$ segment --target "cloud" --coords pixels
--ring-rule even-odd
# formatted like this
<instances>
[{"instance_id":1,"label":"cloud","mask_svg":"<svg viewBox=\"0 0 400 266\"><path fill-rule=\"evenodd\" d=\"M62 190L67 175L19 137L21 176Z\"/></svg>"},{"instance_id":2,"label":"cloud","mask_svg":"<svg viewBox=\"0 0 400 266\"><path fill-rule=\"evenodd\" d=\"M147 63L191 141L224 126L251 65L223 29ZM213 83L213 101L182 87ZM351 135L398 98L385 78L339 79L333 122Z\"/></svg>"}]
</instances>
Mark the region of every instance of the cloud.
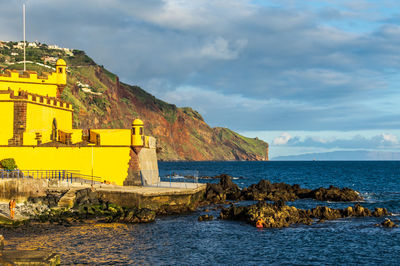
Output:
<instances>
[{"instance_id":1,"label":"cloud","mask_svg":"<svg viewBox=\"0 0 400 266\"><path fill-rule=\"evenodd\" d=\"M336 138L326 139L321 137L315 136L310 136L303 138L297 136L293 137L289 133L284 133L273 141L273 145L281 146L304 147L309 147L331 149L396 149L400 147L399 139L396 135L385 133L367 138L361 135L356 135L351 138L343 139Z\"/></svg>"},{"instance_id":2,"label":"cloud","mask_svg":"<svg viewBox=\"0 0 400 266\"><path fill-rule=\"evenodd\" d=\"M397 136L396 135L388 134L383 134L381 135L382 141L383 143L387 143L395 145L399 144L399 141Z\"/></svg>"},{"instance_id":3,"label":"cloud","mask_svg":"<svg viewBox=\"0 0 400 266\"><path fill-rule=\"evenodd\" d=\"M205 44L201 49L199 55L202 57L209 57L211 58L229 60L236 59L238 56L239 51L245 47L247 43L247 40L243 39L237 40L232 44L228 41L222 37L218 37L212 42Z\"/></svg>"},{"instance_id":4,"label":"cloud","mask_svg":"<svg viewBox=\"0 0 400 266\"><path fill-rule=\"evenodd\" d=\"M275 145L286 145L292 137L289 133L285 132L281 134L282 135L278 137L273 140L272 144Z\"/></svg>"},{"instance_id":5,"label":"cloud","mask_svg":"<svg viewBox=\"0 0 400 266\"><path fill-rule=\"evenodd\" d=\"M122 81L139 85L161 98L181 106L192 106L202 112L207 122L214 126L222 125L238 130L339 130L396 129L400 128L397 84L400 65L400 37L399 16L393 12L398 5L397 1L385 0L376 2L364 0L347 1L303 1L281 0L261 1L239 0L214 0L192 1L164 0L67 1L33 0L27 2L27 33L28 39L84 50L99 63L119 75ZM0 4L7 7L0 10L0 25L1 39L18 40L22 39L21 10L21 0L0 0Z\"/></svg>"}]
</instances>

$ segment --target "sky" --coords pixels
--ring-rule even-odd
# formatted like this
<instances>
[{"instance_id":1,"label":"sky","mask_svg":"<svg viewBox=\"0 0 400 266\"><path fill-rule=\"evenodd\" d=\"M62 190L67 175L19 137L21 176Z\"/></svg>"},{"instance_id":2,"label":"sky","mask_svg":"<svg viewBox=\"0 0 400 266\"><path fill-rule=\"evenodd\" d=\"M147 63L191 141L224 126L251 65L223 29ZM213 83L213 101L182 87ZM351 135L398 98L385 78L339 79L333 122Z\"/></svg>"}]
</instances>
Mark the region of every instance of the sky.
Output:
<instances>
[{"instance_id":1,"label":"sky","mask_svg":"<svg viewBox=\"0 0 400 266\"><path fill-rule=\"evenodd\" d=\"M199 111L210 125L230 128L249 137L258 137L270 143L270 157L305 153L359 149L389 151L397 151L400 145L400 95L399 91L400 43L400 2L396 0L332 0L328 1L260 0L145 0L91 0L81 1L27 0L0 0L3 7L0 11L0 40L22 40L22 2L27 4L27 39L86 51L95 61L118 75L122 81L139 86L157 97L180 107L189 106Z\"/></svg>"}]
</instances>

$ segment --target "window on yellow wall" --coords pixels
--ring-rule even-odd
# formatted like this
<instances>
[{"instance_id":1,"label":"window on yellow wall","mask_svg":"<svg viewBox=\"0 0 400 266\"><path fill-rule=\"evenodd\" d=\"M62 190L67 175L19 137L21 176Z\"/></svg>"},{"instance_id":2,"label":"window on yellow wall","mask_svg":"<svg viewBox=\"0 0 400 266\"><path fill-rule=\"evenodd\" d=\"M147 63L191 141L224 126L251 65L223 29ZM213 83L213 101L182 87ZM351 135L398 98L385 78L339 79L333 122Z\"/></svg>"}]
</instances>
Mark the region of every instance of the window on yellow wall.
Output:
<instances>
[{"instance_id":1,"label":"window on yellow wall","mask_svg":"<svg viewBox=\"0 0 400 266\"><path fill-rule=\"evenodd\" d=\"M132 135L135 135L135 128L132 128Z\"/></svg>"},{"instance_id":2,"label":"window on yellow wall","mask_svg":"<svg viewBox=\"0 0 400 266\"><path fill-rule=\"evenodd\" d=\"M63 69L61 68L60 67L58 72L60 73L63 73Z\"/></svg>"},{"instance_id":3,"label":"window on yellow wall","mask_svg":"<svg viewBox=\"0 0 400 266\"><path fill-rule=\"evenodd\" d=\"M143 129L144 128L140 127L140 135L143 135Z\"/></svg>"}]
</instances>

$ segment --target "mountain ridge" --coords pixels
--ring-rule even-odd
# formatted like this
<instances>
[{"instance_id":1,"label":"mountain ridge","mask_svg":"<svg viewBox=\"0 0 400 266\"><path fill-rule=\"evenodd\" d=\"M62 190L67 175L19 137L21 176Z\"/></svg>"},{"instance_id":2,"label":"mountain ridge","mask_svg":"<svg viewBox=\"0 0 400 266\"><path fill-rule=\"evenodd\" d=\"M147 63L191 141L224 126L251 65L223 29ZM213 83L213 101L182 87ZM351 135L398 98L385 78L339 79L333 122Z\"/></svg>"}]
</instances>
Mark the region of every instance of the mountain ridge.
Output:
<instances>
[{"instance_id":1,"label":"mountain ridge","mask_svg":"<svg viewBox=\"0 0 400 266\"><path fill-rule=\"evenodd\" d=\"M364 161L369 160L373 161L384 160L400 160L400 152L377 151L359 150L353 151L338 151L319 153L313 153L294 155L284 156L280 156L272 158L271 160L276 161L311 161L315 160L330 161Z\"/></svg>"}]
</instances>

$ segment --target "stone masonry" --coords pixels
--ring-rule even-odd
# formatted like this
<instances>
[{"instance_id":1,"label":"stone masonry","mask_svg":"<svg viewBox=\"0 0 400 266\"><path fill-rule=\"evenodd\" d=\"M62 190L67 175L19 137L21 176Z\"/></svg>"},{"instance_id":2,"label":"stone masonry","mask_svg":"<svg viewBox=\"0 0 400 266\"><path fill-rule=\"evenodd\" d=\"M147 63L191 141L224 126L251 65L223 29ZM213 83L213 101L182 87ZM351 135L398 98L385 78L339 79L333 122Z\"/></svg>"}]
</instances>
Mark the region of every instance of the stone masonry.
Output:
<instances>
[{"instance_id":1,"label":"stone masonry","mask_svg":"<svg viewBox=\"0 0 400 266\"><path fill-rule=\"evenodd\" d=\"M14 104L14 112L13 133L13 138L9 140L9 145L19 146L23 145L23 132L24 134L26 128L27 110L27 104L28 103L24 102L15 101Z\"/></svg>"}]
</instances>

